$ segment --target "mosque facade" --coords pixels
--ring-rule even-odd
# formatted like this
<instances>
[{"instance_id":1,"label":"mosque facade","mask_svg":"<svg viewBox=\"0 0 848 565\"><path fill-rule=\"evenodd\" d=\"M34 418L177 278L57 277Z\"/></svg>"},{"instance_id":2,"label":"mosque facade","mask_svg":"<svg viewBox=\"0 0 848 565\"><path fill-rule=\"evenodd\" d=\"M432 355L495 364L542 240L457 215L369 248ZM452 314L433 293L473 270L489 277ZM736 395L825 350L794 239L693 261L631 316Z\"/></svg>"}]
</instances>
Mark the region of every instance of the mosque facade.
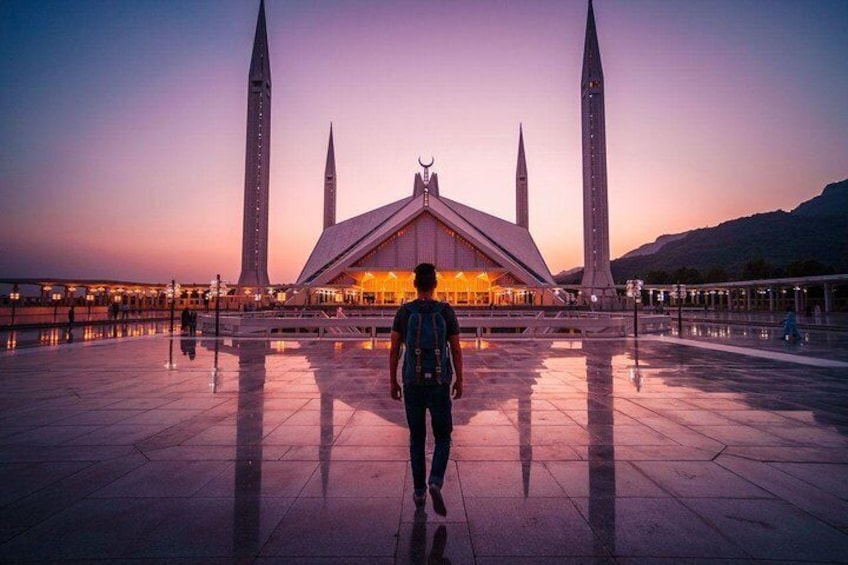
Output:
<instances>
[{"instance_id":1,"label":"mosque facade","mask_svg":"<svg viewBox=\"0 0 848 565\"><path fill-rule=\"evenodd\" d=\"M569 295L558 288L529 230L528 177L523 131L520 127L516 173L516 220L510 222L441 195L438 174L429 172L435 162L419 163L424 170L415 174L411 195L344 221L336 222L337 181L333 135L331 125L324 179L323 231L285 302L290 305L327 304L395 305L414 299L413 268L422 261L435 264L439 272L438 298L463 306L566 304ZM249 79L243 249L239 291L261 293L268 286L267 263L271 80L264 3L260 1ZM584 269L583 296L616 296L610 271L603 94L603 77L591 1L587 21L582 88L584 199Z\"/></svg>"}]
</instances>

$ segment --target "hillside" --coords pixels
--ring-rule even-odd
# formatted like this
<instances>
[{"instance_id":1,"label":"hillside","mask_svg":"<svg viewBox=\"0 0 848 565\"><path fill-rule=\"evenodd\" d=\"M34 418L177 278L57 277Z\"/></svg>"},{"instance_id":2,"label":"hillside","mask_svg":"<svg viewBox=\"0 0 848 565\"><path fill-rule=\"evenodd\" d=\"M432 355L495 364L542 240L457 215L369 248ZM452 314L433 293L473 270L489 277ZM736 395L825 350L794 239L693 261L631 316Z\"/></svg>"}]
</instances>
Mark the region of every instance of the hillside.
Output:
<instances>
[{"instance_id":1,"label":"hillside","mask_svg":"<svg viewBox=\"0 0 848 565\"><path fill-rule=\"evenodd\" d=\"M663 236L653 243L643 246L611 262L612 275L619 284L630 278L641 278L650 282L701 282L781 276L811 275L832 272L848 272L848 179L827 186L820 195L799 205L791 212L773 211L727 221L713 227L698 229L677 236ZM558 279L564 283L579 281L583 271Z\"/></svg>"},{"instance_id":2,"label":"hillside","mask_svg":"<svg viewBox=\"0 0 848 565\"><path fill-rule=\"evenodd\" d=\"M628 258L653 254L657 252L666 244L683 238L691 232L683 232L685 233L660 235L654 242L645 244L623 255L622 258Z\"/></svg>"}]
</instances>

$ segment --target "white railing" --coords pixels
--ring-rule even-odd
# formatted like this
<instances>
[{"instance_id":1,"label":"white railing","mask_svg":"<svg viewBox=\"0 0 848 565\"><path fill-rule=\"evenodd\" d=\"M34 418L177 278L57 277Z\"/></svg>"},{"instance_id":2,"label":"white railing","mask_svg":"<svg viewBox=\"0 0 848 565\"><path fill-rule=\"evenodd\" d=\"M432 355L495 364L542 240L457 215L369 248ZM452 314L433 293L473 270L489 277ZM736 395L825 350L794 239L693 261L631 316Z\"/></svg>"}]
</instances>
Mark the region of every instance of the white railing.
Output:
<instances>
[{"instance_id":1,"label":"white railing","mask_svg":"<svg viewBox=\"0 0 848 565\"><path fill-rule=\"evenodd\" d=\"M543 312L527 311L504 316L469 314L460 316L460 324L463 329L463 336L483 338L534 338L539 337L558 338L571 336L624 336L633 334L633 317L619 314L562 312L547 318ZM299 318L291 314L274 316L250 314L226 314L220 316L220 334L231 336L268 336L281 334L287 337L321 338L328 335L335 337L387 337L393 322L393 316L355 316L331 317L318 311ZM638 317L640 334L669 330L669 316L644 314ZM197 325L204 334L215 333L215 314L201 314Z\"/></svg>"}]
</instances>

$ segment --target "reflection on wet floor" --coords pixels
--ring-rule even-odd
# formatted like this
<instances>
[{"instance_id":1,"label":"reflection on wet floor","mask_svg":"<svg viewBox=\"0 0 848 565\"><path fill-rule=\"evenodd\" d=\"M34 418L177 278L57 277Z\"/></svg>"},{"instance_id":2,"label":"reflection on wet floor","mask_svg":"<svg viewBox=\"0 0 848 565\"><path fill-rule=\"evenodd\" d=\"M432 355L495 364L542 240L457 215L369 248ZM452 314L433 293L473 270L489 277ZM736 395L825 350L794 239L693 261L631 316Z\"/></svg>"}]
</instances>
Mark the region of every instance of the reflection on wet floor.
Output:
<instances>
[{"instance_id":1,"label":"reflection on wet floor","mask_svg":"<svg viewBox=\"0 0 848 565\"><path fill-rule=\"evenodd\" d=\"M84 325L33 328L0 331L0 342L4 345L6 350L44 346L56 346L66 344L81 343L124 338L134 338L164 334L168 334L168 322L147 322L139 321L137 322L120 322L112 324Z\"/></svg>"},{"instance_id":2,"label":"reflection on wet floor","mask_svg":"<svg viewBox=\"0 0 848 565\"><path fill-rule=\"evenodd\" d=\"M0 425L0 561L74 559L212 560L250 561L254 558L416 563L639 558L839 561L848 549L848 490L844 484L848 449L848 373L843 369L812 368L659 342L627 339L465 342L466 396L454 404L454 447L444 489L449 515L444 518L413 506L403 405L387 397L387 342L243 340L179 336L170 339L111 341L97 348L69 347L59 356L50 348L2 358Z\"/></svg>"}]
</instances>

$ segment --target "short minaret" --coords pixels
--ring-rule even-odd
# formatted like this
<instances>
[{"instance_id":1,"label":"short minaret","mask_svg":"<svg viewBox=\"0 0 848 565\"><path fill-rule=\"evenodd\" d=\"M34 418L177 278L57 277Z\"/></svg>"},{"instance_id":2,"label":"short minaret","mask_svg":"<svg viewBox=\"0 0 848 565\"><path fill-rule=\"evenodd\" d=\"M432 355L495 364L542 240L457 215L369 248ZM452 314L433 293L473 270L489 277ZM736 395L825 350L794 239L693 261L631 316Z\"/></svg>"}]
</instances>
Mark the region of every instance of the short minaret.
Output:
<instances>
[{"instance_id":1,"label":"short minaret","mask_svg":"<svg viewBox=\"0 0 848 565\"><path fill-rule=\"evenodd\" d=\"M269 285L267 262L268 252L269 184L271 89L271 76L265 14L264 0L260 0L260 4L249 74L247 123L243 230L242 266L238 287L260 287Z\"/></svg>"},{"instance_id":2,"label":"short minaret","mask_svg":"<svg viewBox=\"0 0 848 565\"><path fill-rule=\"evenodd\" d=\"M331 122L324 178L324 207L323 230L336 224L336 172L334 152L333 130Z\"/></svg>"},{"instance_id":3,"label":"short minaret","mask_svg":"<svg viewBox=\"0 0 848 565\"><path fill-rule=\"evenodd\" d=\"M529 229L528 190L528 178L523 139L523 125L520 126L517 163L516 174L516 225Z\"/></svg>"},{"instance_id":4,"label":"short minaret","mask_svg":"<svg viewBox=\"0 0 848 565\"><path fill-rule=\"evenodd\" d=\"M583 177L584 259L584 272L581 286L585 301L590 301L592 296L596 296L601 305L611 304L615 289L610 267L609 216L608 208L604 97L604 81L592 2L589 0L581 86L581 98Z\"/></svg>"}]
</instances>

